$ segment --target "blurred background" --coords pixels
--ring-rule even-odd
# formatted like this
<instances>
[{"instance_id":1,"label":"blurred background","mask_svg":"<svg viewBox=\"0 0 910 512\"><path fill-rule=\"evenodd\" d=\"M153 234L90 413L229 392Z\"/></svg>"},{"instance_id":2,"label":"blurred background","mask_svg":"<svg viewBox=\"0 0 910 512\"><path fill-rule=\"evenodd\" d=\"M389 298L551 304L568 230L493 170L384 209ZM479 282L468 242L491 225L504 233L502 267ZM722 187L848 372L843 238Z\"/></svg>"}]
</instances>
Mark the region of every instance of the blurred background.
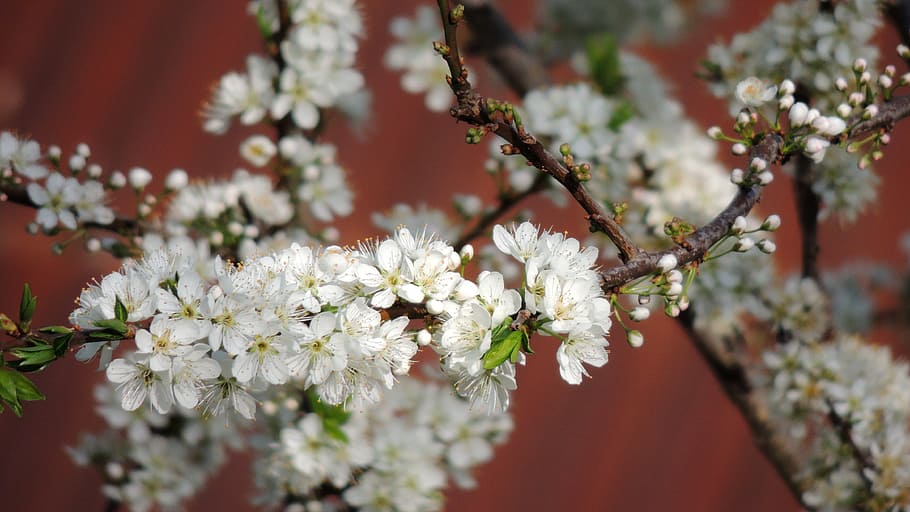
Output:
<instances>
[{"instance_id":1,"label":"blurred background","mask_svg":"<svg viewBox=\"0 0 910 512\"><path fill-rule=\"evenodd\" d=\"M543 348L519 372L519 389L514 398L515 431L492 463L479 467L477 490L448 492L447 510L798 510L798 506L752 442L746 426L685 337L672 322L661 319L644 324L645 346L634 351L617 335L611 343L611 361L577 388L560 380L552 348ZM0 0L0 130L11 130L70 152L81 141L92 146L92 160L108 170L144 166L160 176L178 166L195 176L228 176L243 163L236 147L251 132L236 126L221 138L203 133L198 113L213 84L228 70L244 68L246 53L261 50L260 37L242 2L165 0L132 3L119 0ZM354 215L338 223L344 242L377 234L368 214L416 198L429 204L447 204L452 192L472 192L491 199L490 183L482 169L487 147L463 145L464 127L424 109L422 96L407 95L399 89L399 77L380 64L389 40L387 27L393 15L413 15L416 0L364 3L368 38L361 48L360 63L373 94L372 119L357 133L337 122L323 137L337 145L356 195ZM63 447L75 443L80 432L101 428L90 390L104 375L69 358L34 379L48 400L27 403L22 420L7 412L0 416L0 509L10 511L103 510L97 474L74 467ZM36 325L64 323L83 284L119 266L110 256L85 254L76 244L62 256L51 255L49 239L27 235L24 228L35 211L0 203L0 311L15 312L22 283L29 282L39 302ZM864 256L904 266L906 257L899 249L897 236L910 226L905 196L908 129L900 125L878 171L883 179L879 201L855 225L824 224L821 237L823 266ZM704 126L730 124L725 104L713 99L693 74L708 44L760 23L774 2L732 0L723 14L699 21L686 37L669 47L638 46L632 49L656 63L689 113ZM191 510L250 510L249 457L239 453L189 506ZM796 269L798 238L789 180L779 179L768 189L760 211L780 213L785 223L778 236L778 263L783 269ZM533 220L582 237L586 230L579 211L570 204L564 211L547 207ZM497 0L496 4L520 29L532 29L530 2ZM489 73L480 80L481 90L498 97L510 97ZM898 38L886 27L880 40L888 63ZM877 332L882 342L894 342L885 332Z\"/></svg>"}]
</instances>

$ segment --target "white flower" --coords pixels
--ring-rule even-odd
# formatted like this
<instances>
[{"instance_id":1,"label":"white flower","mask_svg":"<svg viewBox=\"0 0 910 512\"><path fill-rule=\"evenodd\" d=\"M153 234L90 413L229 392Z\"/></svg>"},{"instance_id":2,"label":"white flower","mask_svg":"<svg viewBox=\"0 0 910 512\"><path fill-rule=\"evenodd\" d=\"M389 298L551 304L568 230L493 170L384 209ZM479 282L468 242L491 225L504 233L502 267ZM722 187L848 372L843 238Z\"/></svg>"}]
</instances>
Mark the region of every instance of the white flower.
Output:
<instances>
[{"instance_id":1,"label":"white flower","mask_svg":"<svg viewBox=\"0 0 910 512\"><path fill-rule=\"evenodd\" d=\"M9 167L24 177L30 180L38 180L48 175L48 169L39 163L41 156L40 147L37 142L17 139L11 132L0 132L0 169Z\"/></svg>"},{"instance_id":2,"label":"white flower","mask_svg":"<svg viewBox=\"0 0 910 512\"><path fill-rule=\"evenodd\" d=\"M458 364L467 369L469 373L475 374L482 369L481 360L482 356L490 348L492 340L491 335L492 321L490 313L482 306L476 303L467 303L459 309L457 315L443 323L440 345L451 363Z\"/></svg>"},{"instance_id":3,"label":"white flower","mask_svg":"<svg viewBox=\"0 0 910 512\"><path fill-rule=\"evenodd\" d=\"M478 279L478 285L479 293L477 297L484 306L491 313L491 321L492 325L496 326L500 324L508 317L518 312L521 306L521 297L517 290L506 290L504 286L504 280L502 274L495 272L483 272Z\"/></svg>"},{"instance_id":4,"label":"white flower","mask_svg":"<svg viewBox=\"0 0 910 512\"><path fill-rule=\"evenodd\" d=\"M174 191L181 190L189 183L189 177L185 170L181 169L173 169L167 176L165 180L165 185L166 189Z\"/></svg>"},{"instance_id":5,"label":"white flower","mask_svg":"<svg viewBox=\"0 0 910 512\"><path fill-rule=\"evenodd\" d=\"M820 137L812 136L807 137L805 142L804 153L816 163L820 163L824 159L826 151L830 144L830 142Z\"/></svg>"},{"instance_id":6,"label":"white flower","mask_svg":"<svg viewBox=\"0 0 910 512\"><path fill-rule=\"evenodd\" d=\"M221 373L221 367L218 362L206 356L209 347L203 344L196 344L193 349L182 357L174 359L171 369L173 388L173 393L178 404L188 409L193 409L199 404L207 381L217 378Z\"/></svg>"},{"instance_id":7,"label":"white flower","mask_svg":"<svg viewBox=\"0 0 910 512\"><path fill-rule=\"evenodd\" d=\"M223 76L213 94L213 98L205 109L205 130L214 133L225 133L233 116L240 115L241 124L248 125L259 122L265 114L274 94L272 83L278 72L276 65L271 59L251 54L247 60L247 74L229 73Z\"/></svg>"},{"instance_id":8,"label":"white flower","mask_svg":"<svg viewBox=\"0 0 910 512\"><path fill-rule=\"evenodd\" d=\"M270 138L263 135L253 135L246 139L240 146L240 152L243 157L253 165L257 167L261 167L267 164L277 152L277 148Z\"/></svg>"},{"instance_id":9,"label":"white flower","mask_svg":"<svg viewBox=\"0 0 910 512\"><path fill-rule=\"evenodd\" d=\"M286 346L280 338L275 328L265 328L255 335L247 350L236 357L232 369L233 376L241 383L247 383L260 376L266 381L272 384L282 384L288 380L289 372L286 362Z\"/></svg>"},{"instance_id":10,"label":"white flower","mask_svg":"<svg viewBox=\"0 0 910 512\"><path fill-rule=\"evenodd\" d=\"M151 405L158 412L163 414L169 411L173 403L173 398L169 379L162 375L153 371L147 364L149 358L140 356L132 356L127 359L117 359L111 362L106 371L107 378L112 382L118 384L117 389L121 396L123 409L129 411L137 410L147 398L150 398Z\"/></svg>"},{"instance_id":11,"label":"white flower","mask_svg":"<svg viewBox=\"0 0 910 512\"><path fill-rule=\"evenodd\" d=\"M303 379L306 386L324 383L331 373L341 371L347 366L347 353L344 342L346 338L340 333L335 332L336 319L334 314L329 312L317 314L308 324L292 324L290 329L293 336L292 353L287 360L287 365L291 374L294 378Z\"/></svg>"},{"instance_id":12,"label":"white flower","mask_svg":"<svg viewBox=\"0 0 910 512\"><path fill-rule=\"evenodd\" d=\"M74 178L66 178L59 173L55 172L48 177L44 188L36 183L28 183L27 192L30 200L39 207L35 221L46 230L50 230L60 224L69 229L76 229L77 225L76 217L71 210L80 199L81 191L78 181Z\"/></svg>"},{"instance_id":13,"label":"white flower","mask_svg":"<svg viewBox=\"0 0 910 512\"><path fill-rule=\"evenodd\" d=\"M605 348L608 344L604 334L599 328L593 327L589 329L570 331L557 350L557 358L561 376L567 383L576 385L581 383L583 376L589 376L582 363L597 367L603 366L608 360L608 353Z\"/></svg>"},{"instance_id":14,"label":"white flower","mask_svg":"<svg viewBox=\"0 0 910 512\"><path fill-rule=\"evenodd\" d=\"M737 84L735 94L740 101L747 106L756 107L761 105L771 100L775 97L777 90L776 86L770 86L761 80L755 77L750 77L743 80Z\"/></svg>"},{"instance_id":15,"label":"white flower","mask_svg":"<svg viewBox=\"0 0 910 512\"><path fill-rule=\"evenodd\" d=\"M500 225L493 226L493 240L497 248L503 253L512 255L516 259L520 261L525 262L533 256L538 256L538 228L529 222L525 222L517 227L513 227L514 232L510 232Z\"/></svg>"},{"instance_id":16,"label":"white flower","mask_svg":"<svg viewBox=\"0 0 910 512\"><path fill-rule=\"evenodd\" d=\"M345 181L345 174L342 168L336 165L329 165L320 169L318 179L304 182L298 189L298 195L303 203L308 205L312 213L317 219L327 222L331 221L335 216L349 216L353 209L352 202L352 194Z\"/></svg>"},{"instance_id":17,"label":"white flower","mask_svg":"<svg viewBox=\"0 0 910 512\"><path fill-rule=\"evenodd\" d=\"M193 348L192 343L198 338L196 327L191 324L183 323L161 316L156 316L153 320L149 330L141 329L135 334L135 341L139 354L149 354L148 366L152 371L159 372L170 370L173 359L179 358L189 353Z\"/></svg>"}]
</instances>

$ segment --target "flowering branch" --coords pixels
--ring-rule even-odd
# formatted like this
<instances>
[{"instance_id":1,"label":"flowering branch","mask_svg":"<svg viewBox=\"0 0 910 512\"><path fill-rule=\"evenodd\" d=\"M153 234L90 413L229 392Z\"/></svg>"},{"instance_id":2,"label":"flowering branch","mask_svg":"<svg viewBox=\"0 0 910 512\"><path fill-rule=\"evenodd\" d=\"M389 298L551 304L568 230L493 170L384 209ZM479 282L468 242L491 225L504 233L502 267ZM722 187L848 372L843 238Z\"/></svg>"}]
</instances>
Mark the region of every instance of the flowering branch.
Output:
<instances>
[{"instance_id":1,"label":"flowering branch","mask_svg":"<svg viewBox=\"0 0 910 512\"><path fill-rule=\"evenodd\" d=\"M135 219L117 216L110 224L103 224L96 222L85 222L80 224L84 228L106 230L120 235L129 237L143 234L143 226ZM25 187L18 185L0 183L0 200L36 209L42 207L34 203L29 196Z\"/></svg>"},{"instance_id":2,"label":"flowering branch","mask_svg":"<svg viewBox=\"0 0 910 512\"><path fill-rule=\"evenodd\" d=\"M621 261L626 262L638 255L641 251L616 221L586 190L577 176L563 165L532 135L526 132L510 107L484 97L471 87L459 50L456 32L458 22L462 19L464 11L458 7L452 8L448 0L438 0L445 36L445 44L439 44L436 48L448 64L451 75L449 81L458 103L449 112L456 119L480 128L482 133L493 132L510 143L503 151L520 153L536 168L556 179L569 192L588 214L587 219L595 230L604 232L617 248ZM500 115L494 115L494 111L506 110Z\"/></svg>"}]
</instances>

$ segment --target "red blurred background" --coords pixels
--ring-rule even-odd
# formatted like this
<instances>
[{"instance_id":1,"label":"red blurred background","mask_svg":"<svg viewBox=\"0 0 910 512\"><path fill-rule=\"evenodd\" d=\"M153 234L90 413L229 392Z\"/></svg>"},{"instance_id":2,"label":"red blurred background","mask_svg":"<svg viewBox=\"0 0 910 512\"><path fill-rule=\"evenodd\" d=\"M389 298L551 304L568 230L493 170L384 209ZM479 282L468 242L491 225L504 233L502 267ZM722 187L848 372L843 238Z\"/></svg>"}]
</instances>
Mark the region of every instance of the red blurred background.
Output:
<instances>
[{"instance_id":1,"label":"red blurred background","mask_svg":"<svg viewBox=\"0 0 910 512\"><path fill-rule=\"evenodd\" d=\"M645 324L646 346L635 351L615 336L610 363L577 388L560 381L553 353L543 349L521 370L514 408L516 430L491 463L479 468L477 490L449 492L447 510L798 510L798 505L752 443L746 426L684 336L670 321L658 320ZM245 54L261 49L258 33L242 2L163 0L136 3L119 0L0 0L0 129L11 129L70 152L81 141L93 148L92 160L109 170L141 165L160 175L178 166L197 176L227 175L243 164L236 146L250 132L236 127L222 138L202 133L197 114L213 83L227 70L243 69ZM365 8L368 36L359 60L374 98L372 119L361 136L336 123L325 136L339 147L340 158L349 170L356 195L356 213L339 224L344 241L376 233L367 214L416 197L431 204L445 204L453 190L491 196L481 165L485 147L463 145L463 129L446 116L426 112L421 97L402 94L396 75L381 66L390 16L413 13L415 0L371 3ZM12 511L102 510L96 474L74 467L62 447L76 443L79 432L101 428L102 420L94 414L91 388L104 376L70 358L35 377L48 400L27 403L22 420L7 412L0 417L0 439L4 452L0 466L0 509ZM40 300L36 324L63 323L83 283L118 266L111 257L87 254L74 246L62 256L52 256L47 239L25 235L24 228L35 212L13 205L0 204L0 311L15 311L22 283L28 281ZM885 181L878 203L856 225L825 224L822 233L822 263L829 266L864 255L904 266L895 236L909 228L903 191L908 179L898 174L908 154L898 142L878 168ZM668 48L635 48L659 65L690 113L704 125L729 123L725 105L714 101L693 74L707 44L758 23L770 11L770 1L732 2L725 16L702 20L688 38ZM193 510L248 510L249 458L239 454L189 507ZM782 178L771 186L760 209L780 213L785 222L778 238L780 266L795 269L798 235L788 182ZM535 220L583 235L581 216L573 208ZM528 2L499 0L498 4L520 28L531 24ZM507 95L488 75L480 84L485 91ZM886 28L882 47L892 49L898 40ZM894 140L909 136L906 128L897 128Z\"/></svg>"}]
</instances>

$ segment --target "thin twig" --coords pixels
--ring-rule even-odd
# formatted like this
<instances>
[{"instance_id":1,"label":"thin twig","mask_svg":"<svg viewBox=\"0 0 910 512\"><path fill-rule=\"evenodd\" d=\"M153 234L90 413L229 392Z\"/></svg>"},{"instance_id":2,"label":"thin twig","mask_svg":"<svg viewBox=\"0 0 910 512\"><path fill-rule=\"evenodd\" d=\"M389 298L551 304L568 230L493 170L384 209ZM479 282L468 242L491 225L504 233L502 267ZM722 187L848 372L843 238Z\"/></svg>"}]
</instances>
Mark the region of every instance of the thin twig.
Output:
<instances>
[{"instance_id":1,"label":"thin twig","mask_svg":"<svg viewBox=\"0 0 910 512\"><path fill-rule=\"evenodd\" d=\"M639 249L612 216L587 191L577 177L549 152L544 147L534 136L526 132L521 126L501 115L493 116L488 108L488 100L471 87L460 53L456 34L457 21L453 19L451 6L449 0L437 0L443 22L445 42L440 51L447 63L451 74L449 81L457 102L450 112L456 119L495 133L515 147L533 166L556 179L574 197L576 201L587 212L587 218L593 229L604 232L617 248L622 261L627 262L640 253Z\"/></svg>"},{"instance_id":2,"label":"thin twig","mask_svg":"<svg viewBox=\"0 0 910 512\"><path fill-rule=\"evenodd\" d=\"M500 197L498 205L495 209L484 214L475 224L471 229L463 233L453 245L458 250L478 237L484 235L489 228L503 215L508 211L527 198L546 188L548 181L548 176L545 174L538 174L531 186L523 192L507 194Z\"/></svg>"}]
</instances>

